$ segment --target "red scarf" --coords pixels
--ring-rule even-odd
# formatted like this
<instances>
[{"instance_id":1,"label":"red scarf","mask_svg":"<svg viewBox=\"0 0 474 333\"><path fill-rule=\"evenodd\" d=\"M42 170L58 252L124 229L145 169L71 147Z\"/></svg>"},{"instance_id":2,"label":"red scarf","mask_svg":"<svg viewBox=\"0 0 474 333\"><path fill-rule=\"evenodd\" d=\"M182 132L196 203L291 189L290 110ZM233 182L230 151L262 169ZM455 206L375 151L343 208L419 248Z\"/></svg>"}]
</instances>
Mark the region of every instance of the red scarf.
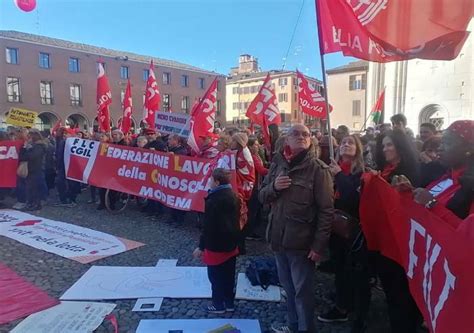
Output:
<instances>
[{"instance_id":1,"label":"red scarf","mask_svg":"<svg viewBox=\"0 0 474 333\"><path fill-rule=\"evenodd\" d=\"M394 164L393 164L387 163L384 168L381 172L381 177L387 181L391 180L389 179L393 172L394 172L398 165L398 163Z\"/></svg>"},{"instance_id":2,"label":"red scarf","mask_svg":"<svg viewBox=\"0 0 474 333\"><path fill-rule=\"evenodd\" d=\"M352 162L348 161L345 162L341 159L338 164L341 169L341 172L345 175L349 175L351 174Z\"/></svg>"}]
</instances>

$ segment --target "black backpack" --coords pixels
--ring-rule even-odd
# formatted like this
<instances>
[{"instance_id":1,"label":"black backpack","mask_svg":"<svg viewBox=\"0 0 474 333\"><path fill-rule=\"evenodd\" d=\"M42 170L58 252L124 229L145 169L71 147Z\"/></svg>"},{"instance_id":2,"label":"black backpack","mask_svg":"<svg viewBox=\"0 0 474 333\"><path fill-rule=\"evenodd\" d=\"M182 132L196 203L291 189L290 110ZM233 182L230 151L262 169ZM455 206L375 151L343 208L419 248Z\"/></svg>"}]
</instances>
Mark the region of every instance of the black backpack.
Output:
<instances>
[{"instance_id":1,"label":"black backpack","mask_svg":"<svg viewBox=\"0 0 474 333\"><path fill-rule=\"evenodd\" d=\"M257 257L249 261L245 273L250 282L253 286L260 286L265 290L271 285L280 286L278 275L275 258L271 257Z\"/></svg>"}]
</instances>

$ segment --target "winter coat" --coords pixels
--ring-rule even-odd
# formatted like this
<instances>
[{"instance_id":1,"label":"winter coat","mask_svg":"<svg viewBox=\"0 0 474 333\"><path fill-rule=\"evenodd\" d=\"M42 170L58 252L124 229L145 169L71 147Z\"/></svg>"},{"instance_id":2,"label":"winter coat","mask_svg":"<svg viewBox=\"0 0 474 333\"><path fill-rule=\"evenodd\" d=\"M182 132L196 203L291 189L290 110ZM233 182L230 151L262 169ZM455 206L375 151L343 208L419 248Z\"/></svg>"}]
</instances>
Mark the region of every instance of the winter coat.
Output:
<instances>
[{"instance_id":1,"label":"winter coat","mask_svg":"<svg viewBox=\"0 0 474 333\"><path fill-rule=\"evenodd\" d=\"M199 249L205 249L216 252L230 252L236 248L239 240L240 231L239 220L239 214L240 210L238 198L230 187L225 187L209 194L205 200L205 208L202 233L200 239Z\"/></svg>"},{"instance_id":2,"label":"winter coat","mask_svg":"<svg viewBox=\"0 0 474 333\"><path fill-rule=\"evenodd\" d=\"M312 146L297 165L290 164L280 153L275 154L269 172L262 185L259 195L260 202L271 204L267 237L270 243L272 250L277 251L291 250L306 253L312 250L319 254L323 254L329 240L334 212L333 203L334 194L332 177L326 164L317 158L315 150ZM274 181L278 175L288 175L292 182L288 189L276 191L274 187Z\"/></svg>"},{"instance_id":3,"label":"winter coat","mask_svg":"<svg viewBox=\"0 0 474 333\"><path fill-rule=\"evenodd\" d=\"M26 148L23 147L20 151L19 158L20 161L24 161L28 162L28 175L38 174L44 170L44 158L46 154L46 145L42 142L37 142L32 145L30 145Z\"/></svg>"}]
</instances>

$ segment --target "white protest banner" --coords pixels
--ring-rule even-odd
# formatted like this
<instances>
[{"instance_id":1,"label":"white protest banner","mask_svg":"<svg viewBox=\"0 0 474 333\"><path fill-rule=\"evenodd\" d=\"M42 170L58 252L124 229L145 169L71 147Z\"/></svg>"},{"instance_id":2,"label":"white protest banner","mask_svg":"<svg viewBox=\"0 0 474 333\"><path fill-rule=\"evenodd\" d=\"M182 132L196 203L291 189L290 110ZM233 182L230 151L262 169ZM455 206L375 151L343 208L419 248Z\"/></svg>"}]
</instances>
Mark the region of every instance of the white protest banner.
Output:
<instances>
[{"instance_id":1,"label":"white protest banner","mask_svg":"<svg viewBox=\"0 0 474 333\"><path fill-rule=\"evenodd\" d=\"M167 134L176 134L182 137L186 138L189 136L190 126L190 115L184 113L164 112L155 112L156 121L155 122L155 127L159 132Z\"/></svg>"},{"instance_id":2,"label":"white protest banner","mask_svg":"<svg viewBox=\"0 0 474 333\"><path fill-rule=\"evenodd\" d=\"M92 332L99 327L106 315L110 314L116 306L115 304L105 303L83 302L60 302L62 303L48 309L38 312L29 316L13 329L10 333L59 333L63 332L74 333Z\"/></svg>"},{"instance_id":3,"label":"white protest banner","mask_svg":"<svg viewBox=\"0 0 474 333\"><path fill-rule=\"evenodd\" d=\"M211 298L211 286L207 274L207 269L204 267L147 267L93 266L61 296L60 300L102 300L125 299L148 298L164 297L175 298Z\"/></svg>"},{"instance_id":4,"label":"white protest banner","mask_svg":"<svg viewBox=\"0 0 474 333\"><path fill-rule=\"evenodd\" d=\"M281 294L279 286L270 285L266 290L259 286L252 286L250 282L244 273L239 273L238 275L235 298L238 299L248 300L263 301L268 301L277 302L281 301Z\"/></svg>"},{"instance_id":5,"label":"white protest banner","mask_svg":"<svg viewBox=\"0 0 474 333\"><path fill-rule=\"evenodd\" d=\"M84 264L142 246L145 244L118 237L105 233L67 223L52 220L32 215L14 210L0 210L0 235L13 239L26 245L70 259L77 261Z\"/></svg>"},{"instance_id":6,"label":"white protest banner","mask_svg":"<svg viewBox=\"0 0 474 333\"><path fill-rule=\"evenodd\" d=\"M261 328L258 320L244 319L222 318L224 319L154 319L140 320L136 333L176 332L177 333L209 333L226 331L235 332L230 326L243 333L262 333Z\"/></svg>"}]
</instances>

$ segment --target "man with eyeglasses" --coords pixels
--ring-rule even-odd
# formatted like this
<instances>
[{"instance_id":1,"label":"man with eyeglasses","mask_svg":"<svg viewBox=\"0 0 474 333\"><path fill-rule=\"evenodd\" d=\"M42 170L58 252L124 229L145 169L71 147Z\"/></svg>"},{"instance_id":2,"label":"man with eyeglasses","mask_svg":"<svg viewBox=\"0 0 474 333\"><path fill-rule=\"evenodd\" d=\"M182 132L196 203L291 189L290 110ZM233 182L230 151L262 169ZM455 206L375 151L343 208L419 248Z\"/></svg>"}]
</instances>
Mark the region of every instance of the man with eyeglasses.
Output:
<instances>
[{"instance_id":1,"label":"man with eyeglasses","mask_svg":"<svg viewBox=\"0 0 474 333\"><path fill-rule=\"evenodd\" d=\"M283 150L275 154L268 175L265 179L259 194L259 198L262 203L270 203L269 226L268 239L276 257L279 279L287 294L288 318L288 324L275 326L271 329L277 333L290 333L314 332L314 293L313 286L315 271L315 263L319 262L329 240L333 215L333 181L327 165L316 157L316 149L312 144L310 131L306 126L299 124L293 126L288 133Z\"/></svg>"}]
</instances>

